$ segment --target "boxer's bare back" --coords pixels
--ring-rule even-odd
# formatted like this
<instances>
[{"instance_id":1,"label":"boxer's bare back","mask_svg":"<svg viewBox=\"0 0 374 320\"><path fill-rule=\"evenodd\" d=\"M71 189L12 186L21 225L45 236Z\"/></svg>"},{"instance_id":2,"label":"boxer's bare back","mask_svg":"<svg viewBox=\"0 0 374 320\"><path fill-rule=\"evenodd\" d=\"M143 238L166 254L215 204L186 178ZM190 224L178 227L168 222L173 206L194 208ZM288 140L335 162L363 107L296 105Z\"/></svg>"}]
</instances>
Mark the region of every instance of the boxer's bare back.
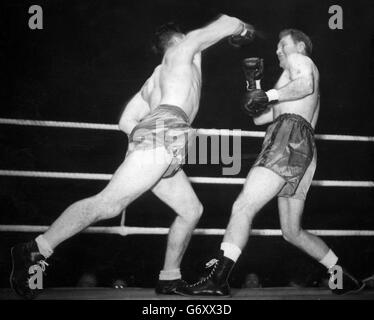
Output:
<instances>
[{"instance_id":1,"label":"boxer's bare back","mask_svg":"<svg viewBox=\"0 0 374 320\"><path fill-rule=\"evenodd\" d=\"M145 83L141 91L143 99L148 103L151 112L158 106L162 104L172 105L181 108L187 115L191 123L198 112L201 88L201 53L195 54L193 60L188 56L183 58L178 51L178 45L174 48L171 48L166 54L161 64L156 68L151 76Z\"/></svg>"}]
</instances>

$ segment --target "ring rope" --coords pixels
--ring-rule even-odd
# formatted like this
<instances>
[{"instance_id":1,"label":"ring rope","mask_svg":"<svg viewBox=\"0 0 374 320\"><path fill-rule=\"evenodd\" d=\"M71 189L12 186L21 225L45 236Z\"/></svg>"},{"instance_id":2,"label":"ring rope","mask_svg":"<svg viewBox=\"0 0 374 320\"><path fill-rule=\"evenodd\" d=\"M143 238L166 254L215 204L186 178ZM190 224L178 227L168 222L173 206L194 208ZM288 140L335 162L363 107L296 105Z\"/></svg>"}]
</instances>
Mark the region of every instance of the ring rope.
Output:
<instances>
[{"instance_id":1,"label":"ring rope","mask_svg":"<svg viewBox=\"0 0 374 320\"><path fill-rule=\"evenodd\" d=\"M4 118L0 118L0 124L12 125L31 126L51 127L72 128L87 129L110 130L119 131L118 125L112 124L89 123L79 122L44 121L38 120L16 119ZM225 129L198 129L197 133L201 135L215 135L230 136L253 137L264 137L265 132L261 131L246 131L237 129L233 130ZM374 142L374 137L370 136L341 135L331 134L315 134L316 139L324 140L345 141L353 141Z\"/></svg>"},{"instance_id":2,"label":"ring rope","mask_svg":"<svg viewBox=\"0 0 374 320\"><path fill-rule=\"evenodd\" d=\"M89 227L83 231L84 233L107 234L117 234L123 236L140 234L145 235L165 235L169 233L169 228L151 227L131 227L125 226L103 227L99 227ZM374 230L306 230L309 232L319 236L374 236ZM34 233L44 232L49 228L48 226L32 225L0 225L0 232L36 232ZM255 229L251 230L251 235L262 236L281 236L283 232L279 229ZM226 229L202 228L198 228L193 231L193 235L224 235Z\"/></svg>"},{"instance_id":3,"label":"ring rope","mask_svg":"<svg viewBox=\"0 0 374 320\"><path fill-rule=\"evenodd\" d=\"M21 177L44 178L54 178L71 179L94 180L111 180L112 174L79 173L69 172L34 171L12 170L0 170L0 176L14 176ZM312 186L325 187L361 187L374 188L374 181L350 181L328 180L316 180L312 182ZM192 183L203 184L222 184L241 185L245 183L245 178L241 178L201 177L191 177L189 178Z\"/></svg>"},{"instance_id":4,"label":"ring rope","mask_svg":"<svg viewBox=\"0 0 374 320\"><path fill-rule=\"evenodd\" d=\"M108 124L74 122L44 121L20 119L14 119L0 118L0 124L31 126L54 127L88 129L111 130L119 131L118 125ZM25 171L21 170L0 170L0 175L7 176L37 177L42 178L58 178L77 179L100 180L111 180L112 174L77 173L59 172ZM158 228L128 227L121 224L121 226L113 227L89 227L83 232L90 233L118 234L124 236L134 234L167 234L170 228ZM216 135L252 137L263 137L266 132L258 131L248 131L221 129L198 129L197 133L203 135ZM336 187L374 187L374 181L348 181L323 180L311 182L313 186ZM322 236L374 236L374 230L307 230L311 233ZM327 140L350 141L365 141L374 142L374 137L366 136L341 135L323 134L316 134L316 139ZM220 178L198 177L190 177L191 182L196 183L229 184L243 184L246 179L240 178ZM9 225L0 225L0 232L43 232L47 230L49 226ZM281 236L282 232L278 229L253 229L251 234L261 236ZM224 235L225 229L214 229L196 229L193 233L197 235Z\"/></svg>"},{"instance_id":5,"label":"ring rope","mask_svg":"<svg viewBox=\"0 0 374 320\"><path fill-rule=\"evenodd\" d=\"M119 130L118 125L110 124L91 123L77 122L72 122L50 121L31 120L23 119L18 119L0 118L0 124L12 125L29 126L53 127L70 128L87 129L110 130Z\"/></svg>"}]
</instances>

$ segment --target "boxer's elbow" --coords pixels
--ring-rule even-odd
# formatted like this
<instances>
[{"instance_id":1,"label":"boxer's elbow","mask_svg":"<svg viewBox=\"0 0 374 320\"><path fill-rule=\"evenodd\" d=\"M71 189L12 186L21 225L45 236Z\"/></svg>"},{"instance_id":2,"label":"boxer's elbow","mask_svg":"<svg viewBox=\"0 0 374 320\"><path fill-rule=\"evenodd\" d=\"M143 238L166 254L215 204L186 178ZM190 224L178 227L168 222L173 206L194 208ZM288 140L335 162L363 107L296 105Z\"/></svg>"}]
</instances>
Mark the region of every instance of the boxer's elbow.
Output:
<instances>
[{"instance_id":1,"label":"boxer's elbow","mask_svg":"<svg viewBox=\"0 0 374 320\"><path fill-rule=\"evenodd\" d=\"M306 79L304 82L304 90L306 95L310 95L314 93L314 84L313 79Z\"/></svg>"},{"instance_id":2,"label":"boxer's elbow","mask_svg":"<svg viewBox=\"0 0 374 320\"><path fill-rule=\"evenodd\" d=\"M306 96L310 95L314 93L314 80L312 75L305 75L305 76L300 78L299 83L298 82L299 89L304 96Z\"/></svg>"},{"instance_id":3,"label":"boxer's elbow","mask_svg":"<svg viewBox=\"0 0 374 320\"><path fill-rule=\"evenodd\" d=\"M257 125L257 126L266 124L272 121L272 117L269 117L265 115L261 115L257 117L252 118L255 125Z\"/></svg>"},{"instance_id":4,"label":"boxer's elbow","mask_svg":"<svg viewBox=\"0 0 374 320\"><path fill-rule=\"evenodd\" d=\"M253 117L253 121L255 125L263 125L269 123L273 121L273 110L271 106L269 106L263 113L256 117Z\"/></svg>"},{"instance_id":5,"label":"boxer's elbow","mask_svg":"<svg viewBox=\"0 0 374 320\"><path fill-rule=\"evenodd\" d=\"M259 116L260 117L254 117L253 120L254 124L257 125L262 125L267 123L267 122L263 117Z\"/></svg>"},{"instance_id":6,"label":"boxer's elbow","mask_svg":"<svg viewBox=\"0 0 374 320\"><path fill-rule=\"evenodd\" d=\"M127 133L126 130L127 132L127 127L123 120L121 119L118 124L119 130L124 132Z\"/></svg>"},{"instance_id":7,"label":"boxer's elbow","mask_svg":"<svg viewBox=\"0 0 374 320\"><path fill-rule=\"evenodd\" d=\"M126 117L122 117L119 122L118 125L119 129L125 133L129 135L130 134L132 129L134 126L132 121Z\"/></svg>"}]
</instances>

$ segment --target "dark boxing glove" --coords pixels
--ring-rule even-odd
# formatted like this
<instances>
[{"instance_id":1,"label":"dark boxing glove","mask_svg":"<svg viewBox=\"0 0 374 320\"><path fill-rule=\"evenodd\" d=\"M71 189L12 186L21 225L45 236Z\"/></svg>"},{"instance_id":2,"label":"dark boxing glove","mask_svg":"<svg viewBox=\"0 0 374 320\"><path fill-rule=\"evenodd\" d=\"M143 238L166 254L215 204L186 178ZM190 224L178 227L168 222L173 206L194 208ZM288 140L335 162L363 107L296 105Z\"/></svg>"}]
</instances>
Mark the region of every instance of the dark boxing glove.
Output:
<instances>
[{"instance_id":1,"label":"dark boxing glove","mask_svg":"<svg viewBox=\"0 0 374 320\"><path fill-rule=\"evenodd\" d=\"M252 90L256 89L256 80L259 80L263 78L264 63L263 59L256 57L250 57L252 58L247 58L243 60L243 69L246 80L247 86L247 90Z\"/></svg>"},{"instance_id":2,"label":"dark boxing glove","mask_svg":"<svg viewBox=\"0 0 374 320\"><path fill-rule=\"evenodd\" d=\"M273 89L266 92L264 90L256 89L255 90L251 90L246 93L243 99L242 107L249 115L253 117L257 117L267 109L269 103L273 101L278 101L278 94L277 90Z\"/></svg>"},{"instance_id":3,"label":"dark boxing glove","mask_svg":"<svg viewBox=\"0 0 374 320\"><path fill-rule=\"evenodd\" d=\"M245 113L252 117L257 117L259 116L265 111L266 107L264 109L262 105L260 105L253 103L251 104L245 103L244 102L242 106Z\"/></svg>"},{"instance_id":4,"label":"dark boxing glove","mask_svg":"<svg viewBox=\"0 0 374 320\"><path fill-rule=\"evenodd\" d=\"M240 34L229 36L228 40L231 45L235 47L240 47L247 44L251 43L254 40L255 36L255 30L253 26L249 24L245 24L244 23L243 30Z\"/></svg>"}]
</instances>

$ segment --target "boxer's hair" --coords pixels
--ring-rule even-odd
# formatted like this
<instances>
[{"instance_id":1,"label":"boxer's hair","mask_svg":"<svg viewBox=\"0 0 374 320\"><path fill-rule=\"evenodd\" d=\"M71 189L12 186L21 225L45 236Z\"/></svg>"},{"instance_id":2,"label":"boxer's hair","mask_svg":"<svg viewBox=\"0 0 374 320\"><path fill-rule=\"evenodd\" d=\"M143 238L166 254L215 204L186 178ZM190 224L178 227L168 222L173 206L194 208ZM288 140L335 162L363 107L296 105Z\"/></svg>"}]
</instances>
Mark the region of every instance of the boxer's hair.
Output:
<instances>
[{"instance_id":1,"label":"boxer's hair","mask_svg":"<svg viewBox=\"0 0 374 320\"><path fill-rule=\"evenodd\" d=\"M164 54L166 50L173 42L173 38L176 37L181 37L184 35L180 28L176 23L172 22L168 22L168 23L162 25L157 28L154 34L152 42L152 49L155 53L160 54Z\"/></svg>"},{"instance_id":2,"label":"boxer's hair","mask_svg":"<svg viewBox=\"0 0 374 320\"><path fill-rule=\"evenodd\" d=\"M312 52L312 48L313 48L311 40L306 34L299 30L295 29L283 29L279 34L279 39L281 39L286 36L290 35L293 40L295 43L299 42L303 42L305 45L305 53L307 56L311 56Z\"/></svg>"}]
</instances>

